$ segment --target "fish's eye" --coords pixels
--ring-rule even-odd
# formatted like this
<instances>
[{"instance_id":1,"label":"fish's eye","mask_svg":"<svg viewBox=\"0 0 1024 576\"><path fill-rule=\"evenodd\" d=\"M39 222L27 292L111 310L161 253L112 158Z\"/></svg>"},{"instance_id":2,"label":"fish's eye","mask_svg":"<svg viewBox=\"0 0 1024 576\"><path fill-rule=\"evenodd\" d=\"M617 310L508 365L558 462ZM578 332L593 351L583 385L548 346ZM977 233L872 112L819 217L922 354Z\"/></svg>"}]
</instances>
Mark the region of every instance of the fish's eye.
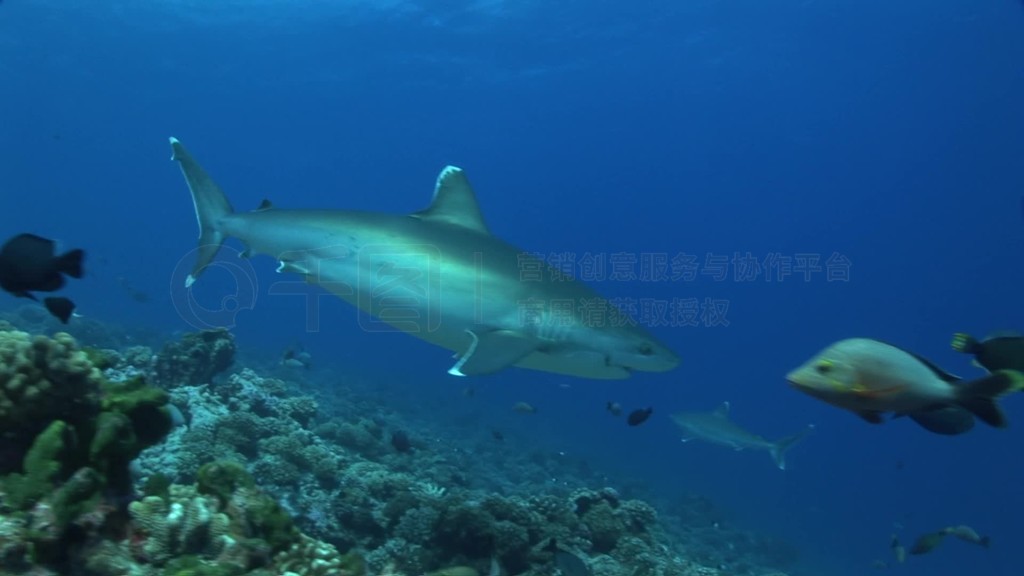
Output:
<instances>
[{"instance_id":1,"label":"fish's eye","mask_svg":"<svg viewBox=\"0 0 1024 576\"><path fill-rule=\"evenodd\" d=\"M823 362L816 365L815 368L816 371L821 374L827 374L832 370L833 366L831 362Z\"/></svg>"},{"instance_id":2,"label":"fish's eye","mask_svg":"<svg viewBox=\"0 0 1024 576\"><path fill-rule=\"evenodd\" d=\"M650 356L654 354L654 347L649 343L642 343L637 348L637 353L643 356Z\"/></svg>"}]
</instances>

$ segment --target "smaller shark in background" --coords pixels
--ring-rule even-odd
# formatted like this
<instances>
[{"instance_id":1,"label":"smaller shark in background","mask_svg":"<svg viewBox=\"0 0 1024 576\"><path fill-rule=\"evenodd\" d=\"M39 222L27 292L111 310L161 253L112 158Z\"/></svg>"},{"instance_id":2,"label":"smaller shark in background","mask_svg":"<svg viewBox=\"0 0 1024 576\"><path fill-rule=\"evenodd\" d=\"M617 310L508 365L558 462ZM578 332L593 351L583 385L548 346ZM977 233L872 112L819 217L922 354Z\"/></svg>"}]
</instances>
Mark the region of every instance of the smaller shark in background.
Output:
<instances>
[{"instance_id":1,"label":"smaller shark in background","mask_svg":"<svg viewBox=\"0 0 1024 576\"><path fill-rule=\"evenodd\" d=\"M740 427L729 418L730 402L723 402L718 408L711 412L679 413L672 415L672 420L686 433L681 441L701 440L714 444L730 447L736 450L752 449L768 451L779 469L786 470L785 453L813 430L813 425L798 433L773 442Z\"/></svg>"}]
</instances>

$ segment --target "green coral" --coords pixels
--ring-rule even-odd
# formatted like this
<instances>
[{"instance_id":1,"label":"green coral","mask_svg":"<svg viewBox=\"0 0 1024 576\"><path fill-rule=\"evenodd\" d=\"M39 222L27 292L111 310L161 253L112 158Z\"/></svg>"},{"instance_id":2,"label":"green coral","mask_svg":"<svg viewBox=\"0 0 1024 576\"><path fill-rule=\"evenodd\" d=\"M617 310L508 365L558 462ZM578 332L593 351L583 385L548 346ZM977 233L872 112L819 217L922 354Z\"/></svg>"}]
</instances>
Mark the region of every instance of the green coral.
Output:
<instances>
[{"instance_id":1,"label":"green coral","mask_svg":"<svg viewBox=\"0 0 1024 576\"><path fill-rule=\"evenodd\" d=\"M166 392L147 385L141 377L122 383L105 381L89 359L97 353L80 350L71 336L60 332L51 339L44 336L31 337L24 332L0 332L0 453L15 455L0 462L0 486L4 487L9 505L16 511L28 511L41 502L52 510L53 528L45 537L60 544L71 535L62 533L73 521L97 502L101 494L130 495L132 486L129 465L144 449L161 441L172 427Z\"/></svg>"},{"instance_id":2,"label":"green coral","mask_svg":"<svg viewBox=\"0 0 1024 576\"><path fill-rule=\"evenodd\" d=\"M107 350L91 347L83 347L82 351L93 366L102 372L111 368L118 364L119 356L114 350Z\"/></svg>"},{"instance_id":3,"label":"green coral","mask_svg":"<svg viewBox=\"0 0 1024 576\"><path fill-rule=\"evenodd\" d=\"M252 488L254 483L251 477L242 464L232 461L218 461L203 465L197 472L197 489L199 493L216 496L222 504L227 503L238 488Z\"/></svg>"},{"instance_id":4,"label":"green coral","mask_svg":"<svg viewBox=\"0 0 1024 576\"><path fill-rule=\"evenodd\" d=\"M0 454L25 454L38 436L54 421L62 421L75 430L90 423L99 411L101 376L82 351L78 350L74 340L69 334L57 333L52 339L44 336L34 336L18 331L1 331L0 336ZM0 475L21 469L21 458L0 458Z\"/></svg>"},{"instance_id":5,"label":"green coral","mask_svg":"<svg viewBox=\"0 0 1024 576\"><path fill-rule=\"evenodd\" d=\"M1 480L8 504L17 509L27 508L53 491L62 469L61 462L67 450L66 439L70 431L68 425L62 421L55 421L42 433L38 436L26 455L23 462L24 474L12 473Z\"/></svg>"},{"instance_id":6,"label":"green coral","mask_svg":"<svg viewBox=\"0 0 1024 576\"><path fill-rule=\"evenodd\" d=\"M139 451L159 441L167 435L174 425L168 408L169 397L166 391L148 385L143 377L137 376L124 382L105 382L103 386L104 395L102 405L103 411L123 414L130 419L134 430L143 445Z\"/></svg>"},{"instance_id":7,"label":"green coral","mask_svg":"<svg viewBox=\"0 0 1024 576\"><path fill-rule=\"evenodd\" d=\"M163 576L234 576L247 573L244 568L231 564L208 561L194 555L188 555L175 558L163 569Z\"/></svg>"}]
</instances>

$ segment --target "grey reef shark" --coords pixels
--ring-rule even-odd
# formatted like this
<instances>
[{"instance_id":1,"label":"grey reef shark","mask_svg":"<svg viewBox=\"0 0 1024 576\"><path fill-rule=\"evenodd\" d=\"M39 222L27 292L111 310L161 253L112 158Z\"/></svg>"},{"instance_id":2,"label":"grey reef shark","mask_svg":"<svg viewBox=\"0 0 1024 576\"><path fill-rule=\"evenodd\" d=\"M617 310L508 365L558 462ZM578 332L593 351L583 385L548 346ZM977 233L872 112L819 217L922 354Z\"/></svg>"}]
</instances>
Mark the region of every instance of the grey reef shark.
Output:
<instances>
[{"instance_id":1,"label":"grey reef shark","mask_svg":"<svg viewBox=\"0 0 1024 576\"><path fill-rule=\"evenodd\" d=\"M200 230L197 260L185 284L191 286L215 257L222 243L231 236L247 246L243 256L265 254L279 260L278 272L299 274L367 313L386 328L399 330L456 353L450 375L471 376L495 373L511 366L591 379L623 379L635 371L665 372L680 364L676 354L588 286L562 274L539 259L493 235L484 221L474 192L464 172L455 166L445 166L437 179L432 202L425 209L406 215L362 211L278 209L266 201L255 211L236 212L221 189L179 141L171 137L172 159L178 162L191 192ZM524 278L523 270L544 271L543 276Z\"/></svg>"}]
</instances>

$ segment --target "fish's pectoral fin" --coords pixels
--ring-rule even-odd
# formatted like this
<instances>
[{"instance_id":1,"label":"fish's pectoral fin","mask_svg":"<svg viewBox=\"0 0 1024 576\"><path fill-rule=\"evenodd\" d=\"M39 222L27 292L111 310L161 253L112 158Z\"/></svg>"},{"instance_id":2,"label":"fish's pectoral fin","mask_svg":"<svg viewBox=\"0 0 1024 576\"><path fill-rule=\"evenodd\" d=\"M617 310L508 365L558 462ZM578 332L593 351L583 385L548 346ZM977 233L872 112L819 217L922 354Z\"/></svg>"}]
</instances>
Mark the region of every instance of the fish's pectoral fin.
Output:
<instances>
[{"instance_id":1,"label":"fish's pectoral fin","mask_svg":"<svg viewBox=\"0 0 1024 576\"><path fill-rule=\"evenodd\" d=\"M852 394L862 398L882 398L894 395L904 391L906 387L904 386L894 386L886 388L876 389L869 388L861 385L856 385L849 390Z\"/></svg>"},{"instance_id":2,"label":"fish's pectoral fin","mask_svg":"<svg viewBox=\"0 0 1024 576\"><path fill-rule=\"evenodd\" d=\"M496 330L479 334L471 330L466 330L471 338L470 345L453 367L447 373L458 376L470 376L494 373L515 364L524 357L537 349L538 343L535 339L517 332L509 330Z\"/></svg>"},{"instance_id":3,"label":"fish's pectoral fin","mask_svg":"<svg viewBox=\"0 0 1024 576\"><path fill-rule=\"evenodd\" d=\"M875 424L880 424L883 422L882 413L877 411L860 410L858 411L854 411L855 414L864 420L870 423Z\"/></svg>"}]
</instances>

